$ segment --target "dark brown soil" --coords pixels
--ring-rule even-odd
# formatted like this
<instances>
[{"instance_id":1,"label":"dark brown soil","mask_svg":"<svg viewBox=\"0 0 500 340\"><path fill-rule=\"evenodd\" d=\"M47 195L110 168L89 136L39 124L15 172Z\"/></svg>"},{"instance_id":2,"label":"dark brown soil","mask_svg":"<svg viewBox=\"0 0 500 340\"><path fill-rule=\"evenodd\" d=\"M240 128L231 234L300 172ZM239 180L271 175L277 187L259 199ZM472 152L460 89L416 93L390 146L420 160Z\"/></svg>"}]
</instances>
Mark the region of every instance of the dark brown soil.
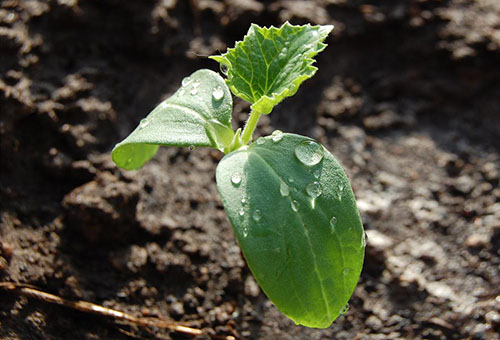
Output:
<instances>
[{"instance_id":1,"label":"dark brown soil","mask_svg":"<svg viewBox=\"0 0 500 340\"><path fill-rule=\"evenodd\" d=\"M71 300L82 299L138 315L158 316L180 321L224 335L234 328L242 339L499 339L500 314L500 2L496 0L313 1L117 0L2 0L0 8L0 281L27 283ZM336 24L327 49L318 58L319 73L303 85L295 97L282 102L269 117L263 117L257 134L267 134L276 129L309 135L324 143L340 160L350 175L368 236L366 264L348 311L325 331L299 327L279 313L260 290L245 265L218 196L213 175L221 154L214 151L165 148L139 172L122 172L112 164L109 153L114 144L129 133L158 102L175 91L183 77L201 67L216 69L216 63L207 59L243 37L250 24L279 25L286 20L295 23ZM0 339L191 339L184 335L159 331L153 334L128 326L117 326L110 320L0 291ZM248 105L236 100L235 118L241 125L248 111Z\"/></svg>"}]
</instances>

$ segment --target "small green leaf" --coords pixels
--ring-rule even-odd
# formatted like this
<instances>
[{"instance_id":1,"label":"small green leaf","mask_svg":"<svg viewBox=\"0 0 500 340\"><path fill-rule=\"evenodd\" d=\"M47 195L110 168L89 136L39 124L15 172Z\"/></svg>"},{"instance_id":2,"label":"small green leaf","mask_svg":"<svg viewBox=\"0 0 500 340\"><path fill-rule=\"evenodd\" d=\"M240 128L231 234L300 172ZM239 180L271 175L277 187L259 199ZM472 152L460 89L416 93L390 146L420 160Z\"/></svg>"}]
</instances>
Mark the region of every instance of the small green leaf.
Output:
<instances>
[{"instance_id":1,"label":"small green leaf","mask_svg":"<svg viewBox=\"0 0 500 340\"><path fill-rule=\"evenodd\" d=\"M182 87L178 89L176 93L158 105L139 125L127 138L115 146L112 153L113 160L118 166L127 170L139 169L157 152L158 145L173 146L207 146L223 150L231 144L234 133L231 127L232 99L230 91L222 78L215 72L206 69L202 69L185 78L182 82Z\"/></svg>"},{"instance_id":2,"label":"small green leaf","mask_svg":"<svg viewBox=\"0 0 500 340\"><path fill-rule=\"evenodd\" d=\"M302 82L314 75L317 68L311 65L315 62L313 58L327 46L323 42L334 26L313 26L309 25L295 26L287 22L279 28L273 27L267 28L252 24L244 40L236 43L235 48L229 48L224 55L210 57L219 62L223 73L227 75L227 84L235 95L251 103L252 110L266 114L270 113L275 105L285 98L294 95Z\"/></svg>"},{"instance_id":3,"label":"small green leaf","mask_svg":"<svg viewBox=\"0 0 500 340\"><path fill-rule=\"evenodd\" d=\"M326 328L344 311L359 278L364 257L365 243L364 233L354 196L347 177L340 165L328 150L310 138L276 131L273 135L258 139L255 143L226 155L218 166L216 176L218 189L230 221L244 255L253 274L265 293L283 313L299 324L311 327Z\"/></svg>"}]
</instances>

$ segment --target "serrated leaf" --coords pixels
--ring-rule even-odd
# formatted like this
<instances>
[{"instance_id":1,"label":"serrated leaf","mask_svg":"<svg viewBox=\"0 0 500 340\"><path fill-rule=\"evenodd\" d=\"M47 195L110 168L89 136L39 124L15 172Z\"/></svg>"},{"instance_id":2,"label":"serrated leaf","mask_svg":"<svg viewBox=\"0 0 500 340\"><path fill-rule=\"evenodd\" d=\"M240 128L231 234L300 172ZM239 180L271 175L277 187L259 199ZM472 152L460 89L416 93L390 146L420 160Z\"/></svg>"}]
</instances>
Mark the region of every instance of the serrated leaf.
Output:
<instances>
[{"instance_id":1,"label":"serrated leaf","mask_svg":"<svg viewBox=\"0 0 500 340\"><path fill-rule=\"evenodd\" d=\"M129 170L141 168L156 152L159 145L172 146L203 146L223 149L231 144L234 133L231 128L232 98L229 89L220 75L208 69L203 69L197 71L183 80L182 85L173 95L158 105L138 126L127 138L115 146L112 152L113 161L120 167Z\"/></svg>"},{"instance_id":2,"label":"serrated leaf","mask_svg":"<svg viewBox=\"0 0 500 340\"><path fill-rule=\"evenodd\" d=\"M278 134L258 140L247 148L242 148L225 156L218 166L216 176L218 188L227 214L249 267L265 293L283 313L299 324L311 327L326 328L342 313L356 286L362 267L365 245L364 232L353 194L346 174L331 153L310 138L292 134Z\"/></svg>"},{"instance_id":3,"label":"serrated leaf","mask_svg":"<svg viewBox=\"0 0 500 340\"><path fill-rule=\"evenodd\" d=\"M237 96L251 103L252 110L266 114L270 113L275 105L285 98L294 95L303 81L313 76L318 68L313 66L314 61L313 57L323 50L327 46L323 42L334 26L313 26L309 25L295 26L287 22L279 28L273 27L267 28L252 24L243 41L237 42L234 48L229 48L224 55L210 57L220 63L221 69L227 76L226 82L233 93Z\"/></svg>"}]
</instances>

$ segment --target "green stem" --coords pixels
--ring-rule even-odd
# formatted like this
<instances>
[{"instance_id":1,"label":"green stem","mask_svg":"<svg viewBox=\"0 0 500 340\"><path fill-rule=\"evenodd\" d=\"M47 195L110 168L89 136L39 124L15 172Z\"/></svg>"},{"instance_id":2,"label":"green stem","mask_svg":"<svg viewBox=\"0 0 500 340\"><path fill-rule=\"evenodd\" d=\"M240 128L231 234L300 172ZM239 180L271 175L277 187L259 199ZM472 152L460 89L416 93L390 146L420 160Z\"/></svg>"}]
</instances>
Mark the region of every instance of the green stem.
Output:
<instances>
[{"instance_id":1,"label":"green stem","mask_svg":"<svg viewBox=\"0 0 500 340\"><path fill-rule=\"evenodd\" d=\"M242 139L243 145L245 145L249 143L252 138L253 133L256 127L261 114L262 113L260 113L256 111L251 111L249 119L247 121L243 131L241 139Z\"/></svg>"}]
</instances>

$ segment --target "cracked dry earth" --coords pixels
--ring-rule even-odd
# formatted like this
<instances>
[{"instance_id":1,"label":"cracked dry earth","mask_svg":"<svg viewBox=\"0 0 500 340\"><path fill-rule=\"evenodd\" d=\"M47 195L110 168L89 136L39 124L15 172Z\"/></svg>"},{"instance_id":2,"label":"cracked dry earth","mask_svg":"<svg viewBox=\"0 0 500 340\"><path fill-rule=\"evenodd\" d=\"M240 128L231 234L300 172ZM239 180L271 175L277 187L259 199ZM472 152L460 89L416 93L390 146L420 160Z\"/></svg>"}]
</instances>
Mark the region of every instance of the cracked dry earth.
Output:
<instances>
[{"instance_id":1,"label":"cracked dry earth","mask_svg":"<svg viewBox=\"0 0 500 340\"><path fill-rule=\"evenodd\" d=\"M500 325L500 3L495 0L270 1L162 0L127 1L109 0L2 0L0 12L0 280L30 284L70 300L85 300L141 316L155 316L183 322L217 335L234 335L243 339L499 339ZM174 92L182 78L200 67L215 69L216 64L204 57L224 50L245 34L250 24L279 25L287 19L292 23L335 24L335 29L317 63L320 71L303 85L296 96L281 103L269 117L263 117L256 135L267 135L275 129L309 135L323 143L341 161L351 179L368 237L366 263L348 311L326 330L301 328L279 313L257 286L242 258L214 185L215 166L222 156L218 151L165 148L139 172L122 172L112 164L109 153L114 144L129 133L157 103ZM207 339L158 330L150 332L0 290L0 339ZM236 100L234 118L241 126L250 107Z\"/></svg>"}]
</instances>

